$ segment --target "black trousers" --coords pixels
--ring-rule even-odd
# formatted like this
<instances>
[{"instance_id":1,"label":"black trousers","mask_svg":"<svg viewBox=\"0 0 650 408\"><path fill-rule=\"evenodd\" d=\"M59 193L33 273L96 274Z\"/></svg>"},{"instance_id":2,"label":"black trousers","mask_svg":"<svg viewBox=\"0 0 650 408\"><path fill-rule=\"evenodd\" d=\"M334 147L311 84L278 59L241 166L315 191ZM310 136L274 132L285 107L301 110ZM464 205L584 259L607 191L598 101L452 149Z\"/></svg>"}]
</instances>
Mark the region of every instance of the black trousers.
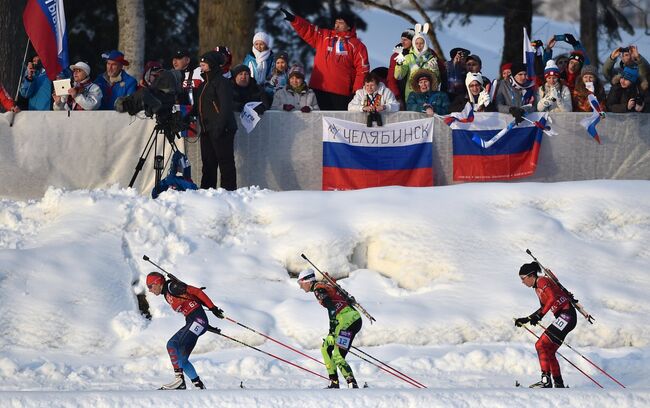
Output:
<instances>
[{"instance_id":1,"label":"black trousers","mask_svg":"<svg viewBox=\"0 0 650 408\"><path fill-rule=\"evenodd\" d=\"M221 174L220 186L225 189L231 191L237 189L235 160L234 159L234 140L235 132L230 130L226 130L222 133L210 132L203 132L200 139L200 143L202 160L202 173L200 189L217 188L217 175L219 170Z\"/></svg>"},{"instance_id":2,"label":"black trousers","mask_svg":"<svg viewBox=\"0 0 650 408\"><path fill-rule=\"evenodd\" d=\"M320 110L336 110L347 111L349 102L352 100L352 96L348 96L331 93L320 90L314 89L314 91Z\"/></svg>"}]
</instances>

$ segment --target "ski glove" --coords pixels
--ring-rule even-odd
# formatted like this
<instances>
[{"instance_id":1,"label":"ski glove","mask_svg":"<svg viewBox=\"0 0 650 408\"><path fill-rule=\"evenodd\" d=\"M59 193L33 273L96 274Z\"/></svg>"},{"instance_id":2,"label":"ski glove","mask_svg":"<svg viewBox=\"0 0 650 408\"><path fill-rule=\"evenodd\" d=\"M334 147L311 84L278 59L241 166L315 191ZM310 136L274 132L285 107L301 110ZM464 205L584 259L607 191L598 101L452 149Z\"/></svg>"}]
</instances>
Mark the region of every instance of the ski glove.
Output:
<instances>
[{"instance_id":1,"label":"ski glove","mask_svg":"<svg viewBox=\"0 0 650 408\"><path fill-rule=\"evenodd\" d=\"M283 110L286 111L291 111L295 108L294 105L290 104L284 104L283 106Z\"/></svg>"},{"instance_id":2,"label":"ski glove","mask_svg":"<svg viewBox=\"0 0 650 408\"><path fill-rule=\"evenodd\" d=\"M333 334L328 334L328 335L324 340L324 345L330 346L334 346L335 344L335 338Z\"/></svg>"},{"instance_id":3,"label":"ski glove","mask_svg":"<svg viewBox=\"0 0 650 408\"><path fill-rule=\"evenodd\" d=\"M571 34L570 33L566 33L565 36L565 41L571 45L574 46L578 44L578 42L575 37Z\"/></svg>"},{"instance_id":4,"label":"ski glove","mask_svg":"<svg viewBox=\"0 0 650 408\"><path fill-rule=\"evenodd\" d=\"M539 311L534 312L536 313L531 314L528 318L530 324L534 326L537 325L542 318L542 317L539 312Z\"/></svg>"},{"instance_id":5,"label":"ski glove","mask_svg":"<svg viewBox=\"0 0 650 408\"><path fill-rule=\"evenodd\" d=\"M224 317L224 311L216 306L210 309L209 310L218 318L223 319Z\"/></svg>"},{"instance_id":6,"label":"ski glove","mask_svg":"<svg viewBox=\"0 0 650 408\"><path fill-rule=\"evenodd\" d=\"M530 322L530 318L528 317L523 317L515 319L515 326L517 327L521 327L526 324Z\"/></svg>"},{"instance_id":7,"label":"ski glove","mask_svg":"<svg viewBox=\"0 0 650 408\"><path fill-rule=\"evenodd\" d=\"M300 110L304 113L307 113L311 112L311 108L308 106L307 105L303 106Z\"/></svg>"},{"instance_id":8,"label":"ski glove","mask_svg":"<svg viewBox=\"0 0 650 408\"><path fill-rule=\"evenodd\" d=\"M394 59L395 60L397 65L402 65L405 60L405 57L403 53L402 52L398 52Z\"/></svg>"},{"instance_id":9,"label":"ski glove","mask_svg":"<svg viewBox=\"0 0 650 408\"><path fill-rule=\"evenodd\" d=\"M291 22L295 19L295 15L283 8L280 8L280 11L285 15L284 19L290 22Z\"/></svg>"}]
</instances>

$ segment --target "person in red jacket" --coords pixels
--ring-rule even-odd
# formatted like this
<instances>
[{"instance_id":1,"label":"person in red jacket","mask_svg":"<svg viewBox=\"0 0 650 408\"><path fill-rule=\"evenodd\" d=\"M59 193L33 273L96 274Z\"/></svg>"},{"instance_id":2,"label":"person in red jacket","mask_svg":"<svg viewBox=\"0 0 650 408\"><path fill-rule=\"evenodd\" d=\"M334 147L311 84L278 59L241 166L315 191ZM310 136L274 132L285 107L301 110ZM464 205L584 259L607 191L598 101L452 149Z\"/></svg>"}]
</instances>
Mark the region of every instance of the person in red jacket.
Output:
<instances>
[{"instance_id":1,"label":"person in red jacket","mask_svg":"<svg viewBox=\"0 0 650 408\"><path fill-rule=\"evenodd\" d=\"M515 326L520 327L528 323L536 325L548 311L552 312L555 318L554 322L548 327L535 344L542 372L540 381L530 386L532 388L552 388L554 382L555 388L565 388L561 373L559 363L556 356L556 352L568 334L576 327L577 321L576 311L570 300L572 295L567 293L552 280L545 276L537 276L542 271L537 261L522 265L518 273L525 287L533 287L540 301L541 307L529 316L515 319ZM551 374L554 379L551 383Z\"/></svg>"},{"instance_id":2,"label":"person in red jacket","mask_svg":"<svg viewBox=\"0 0 650 408\"><path fill-rule=\"evenodd\" d=\"M335 19L333 29L322 29L291 13L284 9L280 9L300 37L315 49L315 59L309 85L315 92L319 107L323 110L347 110L347 106L356 90L360 89L364 86L363 78L369 71L369 61L366 47L357 37L353 26L354 18L346 14L339 14Z\"/></svg>"},{"instance_id":3,"label":"person in red jacket","mask_svg":"<svg viewBox=\"0 0 650 408\"><path fill-rule=\"evenodd\" d=\"M189 360L189 356L194 348L199 337L205 332L208 321L206 314L203 308L204 304L217 318L224 319L223 310L214 305L210 298L199 288L193 287L175 279L166 280L162 274L157 272L152 272L147 275L146 282L149 291L158 297L161 293L174 311L181 313L185 316L186 322L185 326L172 336L167 344L167 348L175 374L175 379L171 383L163 385L160 389L167 390L186 389L184 372L187 374L196 388L205 389L204 385Z\"/></svg>"},{"instance_id":4,"label":"person in red jacket","mask_svg":"<svg viewBox=\"0 0 650 408\"><path fill-rule=\"evenodd\" d=\"M0 84L0 104L4 109L7 112L11 111L16 113L21 111L16 105L14 101L6 90L2 84Z\"/></svg>"},{"instance_id":5,"label":"person in red jacket","mask_svg":"<svg viewBox=\"0 0 650 408\"><path fill-rule=\"evenodd\" d=\"M400 104L400 110L404 110L406 106L405 96L405 89L409 78L404 77L402 80L397 80L394 75L396 63L396 59L399 53L404 57L409 53L412 46L412 41L415 34L415 29L409 28L402 33L400 42L395 47L391 56L387 76L386 86L391 90Z\"/></svg>"}]
</instances>

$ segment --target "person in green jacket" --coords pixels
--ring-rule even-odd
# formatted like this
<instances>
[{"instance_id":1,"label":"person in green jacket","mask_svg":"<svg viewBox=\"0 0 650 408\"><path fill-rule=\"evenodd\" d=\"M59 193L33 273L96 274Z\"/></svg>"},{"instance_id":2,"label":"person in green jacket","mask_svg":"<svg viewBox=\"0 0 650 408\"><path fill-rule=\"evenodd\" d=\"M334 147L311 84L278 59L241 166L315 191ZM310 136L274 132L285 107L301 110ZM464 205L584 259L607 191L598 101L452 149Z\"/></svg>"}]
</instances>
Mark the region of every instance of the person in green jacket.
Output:
<instances>
[{"instance_id":1,"label":"person in green jacket","mask_svg":"<svg viewBox=\"0 0 650 408\"><path fill-rule=\"evenodd\" d=\"M404 56L400 53L396 58L396 65L394 75L397 81L407 77L407 83L411 83L414 74L418 71L422 69L430 71L435 79L436 87L431 89L438 92L438 87L440 83L440 71L435 54L428 46L426 39L423 32L419 32L413 38L411 50L408 55ZM405 100L408 100L409 95L413 90L407 86L405 93Z\"/></svg>"}]
</instances>

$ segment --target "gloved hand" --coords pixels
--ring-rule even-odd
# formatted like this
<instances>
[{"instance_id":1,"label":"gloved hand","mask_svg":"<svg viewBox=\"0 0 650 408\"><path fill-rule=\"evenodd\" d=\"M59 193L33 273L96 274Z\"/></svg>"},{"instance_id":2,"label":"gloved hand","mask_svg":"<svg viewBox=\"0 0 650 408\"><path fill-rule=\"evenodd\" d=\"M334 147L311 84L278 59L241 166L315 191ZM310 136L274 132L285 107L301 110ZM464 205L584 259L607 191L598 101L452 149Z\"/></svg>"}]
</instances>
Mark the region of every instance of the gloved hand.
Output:
<instances>
[{"instance_id":1,"label":"gloved hand","mask_svg":"<svg viewBox=\"0 0 650 408\"><path fill-rule=\"evenodd\" d=\"M394 59L395 60L397 65L402 65L405 59L405 55L401 52L397 54Z\"/></svg>"},{"instance_id":2,"label":"gloved hand","mask_svg":"<svg viewBox=\"0 0 650 408\"><path fill-rule=\"evenodd\" d=\"M260 115L263 115L266 110L267 110L266 106L262 103L260 104L254 108L252 109Z\"/></svg>"},{"instance_id":3,"label":"gloved hand","mask_svg":"<svg viewBox=\"0 0 650 408\"><path fill-rule=\"evenodd\" d=\"M523 121L523 117L525 113L526 112L522 109L517 107L512 106L514 107L510 107L509 112L514 118L517 125Z\"/></svg>"},{"instance_id":4,"label":"gloved hand","mask_svg":"<svg viewBox=\"0 0 650 408\"><path fill-rule=\"evenodd\" d=\"M213 307L209 309L217 318L223 319L224 317L224 311L218 307L216 306Z\"/></svg>"},{"instance_id":5,"label":"gloved hand","mask_svg":"<svg viewBox=\"0 0 650 408\"><path fill-rule=\"evenodd\" d=\"M515 326L517 327L521 327L526 324L530 322L530 321L529 317L523 317L515 319Z\"/></svg>"},{"instance_id":6,"label":"gloved hand","mask_svg":"<svg viewBox=\"0 0 650 408\"><path fill-rule=\"evenodd\" d=\"M539 312L535 312L528 317L530 324L534 326L537 325L542 318L542 317Z\"/></svg>"},{"instance_id":7,"label":"gloved hand","mask_svg":"<svg viewBox=\"0 0 650 408\"><path fill-rule=\"evenodd\" d=\"M290 104L284 104L283 106L283 110L286 111L291 111L295 108L294 105Z\"/></svg>"},{"instance_id":8,"label":"gloved hand","mask_svg":"<svg viewBox=\"0 0 650 408\"><path fill-rule=\"evenodd\" d=\"M570 44L570 45L575 46L578 42L574 36L572 34L566 33L565 36L565 41Z\"/></svg>"},{"instance_id":9,"label":"gloved hand","mask_svg":"<svg viewBox=\"0 0 650 408\"><path fill-rule=\"evenodd\" d=\"M324 345L330 346L334 346L335 344L335 339L334 334L330 333L324 340Z\"/></svg>"},{"instance_id":10,"label":"gloved hand","mask_svg":"<svg viewBox=\"0 0 650 408\"><path fill-rule=\"evenodd\" d=\"M296 16L284 8L280 8L280 11L285 15L284 19L290 22L294 21L295 17Z\"/></svg>"},{"instance_id":11,"label":"gloved hand","mask_svg":"<svg viewBox=\"0 0 650 408\"><path fill-rule=\"evenodd\" d=\"M478 106L483 106L487 107L490 104L491 100L489 93L487 90L483 90L479 95L477 103Z\"/></svg>"},{"instance_id":12,"label":"gloved hand","mask_svg":"<svg viewBox=\"0 0 650 408\"><path fill-rule=\"evenodd\" d=\"M311 112L311 108L308 106L303 106L300 110L302 111L300 112L307 113Z\"/></svg>"}]
</instances>

